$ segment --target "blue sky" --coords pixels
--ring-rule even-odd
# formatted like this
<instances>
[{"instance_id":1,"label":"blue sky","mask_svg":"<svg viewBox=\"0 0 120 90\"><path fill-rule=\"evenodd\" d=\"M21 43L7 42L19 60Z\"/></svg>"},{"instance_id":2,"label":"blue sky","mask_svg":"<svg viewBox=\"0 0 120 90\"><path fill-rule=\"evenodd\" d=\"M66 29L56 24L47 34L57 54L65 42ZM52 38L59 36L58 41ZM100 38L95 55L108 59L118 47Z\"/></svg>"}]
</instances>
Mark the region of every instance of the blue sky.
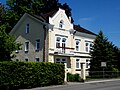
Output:
<instances>
[{"instance_id":1,"label":"blue sky","mask_svg":"<svg viewBox=\"0 0 120 90\"><path fill-rule=\"evenodd\" d=\"M62 3L62 4L66 2L69 5L72 10L72 16L74 20L75 25L76 24L80 24L83 27L97 34L100 30L102 30L106 37L117 46L120 48L120 0L60 0L58 1ZM5 3L5 0L0 0L0 2Z\"/></svg>"},{"instance_id":2,"label":"blue sky","mask_svg":"<svg viewBox=\"0 0 120 90\"><path fill-rule=\"evenodd\" d=\"M75 22L73 23L78 24L79 24L83 27L97 34L101 29L105 35L108 39L108 40L112 42L117 46L120 48L120 0L60 0L61 3L65 3L65 2L71 7L72 11L72 15Z\"/></svg>"}]
</instances>

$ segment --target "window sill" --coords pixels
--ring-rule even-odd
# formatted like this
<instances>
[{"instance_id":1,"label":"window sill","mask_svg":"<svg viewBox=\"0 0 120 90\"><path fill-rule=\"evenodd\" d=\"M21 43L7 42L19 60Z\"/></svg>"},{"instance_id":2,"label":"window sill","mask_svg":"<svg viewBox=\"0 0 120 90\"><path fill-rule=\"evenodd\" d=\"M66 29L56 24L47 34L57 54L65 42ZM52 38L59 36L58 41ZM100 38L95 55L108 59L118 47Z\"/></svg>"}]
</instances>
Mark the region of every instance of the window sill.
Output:
<instances>
[{"instance_id":1,"label":"window sill","mask_svg":"<svg viewBox=\"0 0 120 90\"><path fill-rule=\"evenodd\" d=\"M76 71L81 71L81 69L76 69Z\"/></svg>"},{"instance_id":2,"label":"window sill","mask_svg":"<svg viewBox=\"0 0 120 90\"><path fill-rule=\"evenodd\" d=\"M25 53L28 53L28 51L25 51Z\"/></svg>"},{"instance_id":3,"label":"window sill","mask_svg":"<svg viewBox=\"0 0 120 90\"><path fill-rule=\"evenodd\" d=\"M36 48L35 52L39 52L41 50L37 49Z\"/></svg>"},{"instance_id":4,"label":"window sill","mask_svg":"<svg viewBox=\"0 0 120 90\"><path fill-rule=\"evenodd\" d=\"M59 28L59 30L61 30L65 31L65 29L63 28Z\"/></svg>"}]
</instances>

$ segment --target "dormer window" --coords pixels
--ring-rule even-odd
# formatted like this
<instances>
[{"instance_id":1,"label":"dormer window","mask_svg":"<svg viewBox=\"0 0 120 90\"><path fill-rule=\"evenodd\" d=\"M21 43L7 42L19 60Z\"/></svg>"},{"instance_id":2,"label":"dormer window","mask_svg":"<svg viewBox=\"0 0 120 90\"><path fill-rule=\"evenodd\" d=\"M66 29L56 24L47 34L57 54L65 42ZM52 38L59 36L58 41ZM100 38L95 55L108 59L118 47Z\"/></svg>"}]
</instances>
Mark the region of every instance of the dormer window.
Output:
<instances>
[{"instance_id":1,"label":"dormer window","mask_svg":"<svg viewBox=\"0 0 120 90\"><path fill-rule=\"evenodd\" d=\"M30 27L29 26L31 25L27 24L26 25L26 33L30 33L29 32Z\"/></svg>"},{"instance_id":2,"label":"dormer window","mask_svg":"<svg viewBox=\"0 0 120 90\"><path fill-rule=\"evenodd\" d=\"M59 24L59 28L62 29L64 28L64 21L62 19Z\"/></svg>"}]
</instances>

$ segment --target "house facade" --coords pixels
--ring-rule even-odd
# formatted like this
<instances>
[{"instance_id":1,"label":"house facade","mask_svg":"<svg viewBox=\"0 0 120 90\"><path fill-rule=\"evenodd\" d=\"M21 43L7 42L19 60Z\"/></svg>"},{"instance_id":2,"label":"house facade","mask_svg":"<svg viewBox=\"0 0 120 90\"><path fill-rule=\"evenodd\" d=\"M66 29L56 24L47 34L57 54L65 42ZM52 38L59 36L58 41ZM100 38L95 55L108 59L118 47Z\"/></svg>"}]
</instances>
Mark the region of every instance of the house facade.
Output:
<instances>
[{"instance_id":1,"label":"house facade","mask_svg":"<svg viewBox=\"0 0 120 90\"><path fill-rule=\"evenodd\" d=\"M86 71L91 67L89 65L91 56L90 56L89 52L91 47L92 47L94 39L95 39L96 35L90 31L87 30L83 28L79 25L75 25L72 23L71 22L71 18L66 16L65 10L59 8L59 9L42 15L40 19L40 17L34 16L28 14L24 14L24 15L19 21L13 29L10 34L15 35L16 37L16 41L22 43L22 49L15 52L16 56L13 60L30 61L44 62L61 63L66 63L67 65L67 70L68 72L73 74L78 73L80 74L81 68L81 64L84 64L84 69L85 67ZM28 28L29 31L29 33L26 33Z\"/></svg>"},{"instance_id":2,"label":"house facade","mask_svg":"<svg viewBox=\"0 0 120 90\"><path fill-rule=\"evenodd\" d=\"M35 62L33 61L38 62L46 62L44 61L48 60L48 41L49 43L48 38L48 30L47 28L49 24L41 17L34 16L29 14L25 13L18 22L12 30L11 29L10 35L14 35L16 38L16 42L19 42L21 45L21 50L16 50L13 54L17 55L16 56L13 60L18 61L26 61L26 62L30 61Z\"/></svg>"},{"instance_id":3,"label":"house facade","mask_svg":"<svg viewBox=\"0 0 120 90\"><path fill-rule=\"evenodd\" d=\"M90 48L92 47L94 39L95 39L96 35L93 33L85 29L78 25L73 25L75 24L71 23L71 18L66 16L65 10L61 9L60 9L56 12L57 11L49 13L46 15L45 16L46 19L50 19L48 21L52 26L53 24L53 29L51 30L50 28L49 33L49 51L48 62L59 63L67 63L67 68L68 72L73 73L73 74L78 73L80 74L81 68L81 64L84 64L84 69L85 67L86 71L91 67L89 65L91 56L89 54Z\"/></svg>"}]
</instances>

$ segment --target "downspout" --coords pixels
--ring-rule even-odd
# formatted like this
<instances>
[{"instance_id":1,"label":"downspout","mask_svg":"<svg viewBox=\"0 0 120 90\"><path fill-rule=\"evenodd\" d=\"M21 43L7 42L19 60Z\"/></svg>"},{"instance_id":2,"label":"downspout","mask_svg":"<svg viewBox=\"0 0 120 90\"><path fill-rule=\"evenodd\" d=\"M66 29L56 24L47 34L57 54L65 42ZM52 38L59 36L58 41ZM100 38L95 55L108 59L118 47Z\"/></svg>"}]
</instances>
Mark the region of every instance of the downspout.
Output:
<instances>
[{"instance_id":1,"label":"downspout","mask_svg":"<svg viewBox=\"0 0 120 90\"><path fill-rule=\"evenodd\" d=\"M44 33L44 42L43 55L43 62L46 62L46 25L43 25Z\"/></svg>"}]
</instances>

